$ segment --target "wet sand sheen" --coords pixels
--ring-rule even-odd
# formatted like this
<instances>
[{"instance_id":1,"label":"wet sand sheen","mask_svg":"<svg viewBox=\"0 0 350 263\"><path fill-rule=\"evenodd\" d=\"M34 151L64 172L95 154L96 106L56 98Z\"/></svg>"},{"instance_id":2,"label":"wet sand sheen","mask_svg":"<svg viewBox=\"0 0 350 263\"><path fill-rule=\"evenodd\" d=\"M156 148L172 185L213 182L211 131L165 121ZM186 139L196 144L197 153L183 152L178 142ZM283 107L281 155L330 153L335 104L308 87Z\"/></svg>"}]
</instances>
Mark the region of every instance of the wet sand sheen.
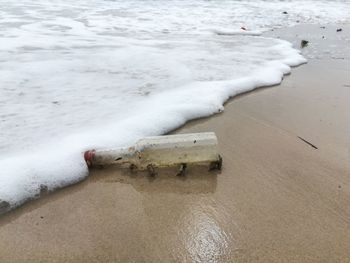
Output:
<instances>
[{"instance_id":1,"label":"wet sand sheen","mask_svg":"<svg viewBox=\"0 0 350 263\"><path fill-rule=\"evenodd\" d=\"M350 60L322 60L311 60L307 65L294 69L291 76L286 77L281 86L263 89L237 97L226 104L224 113L210 118L193 121L175 132L179 133L207 131L215 131L218 137L224 162L222 173L208 173L204 167L192 168L184 178L174 176L175 170L162 171L154 180L143 173L131 173L114 169L94 170L86 181L59 191L25 205L5 215L0 218L0 250L1 262L199 262L321 262L346 262L350 260L350 199L349 154L350 110L349 106L350 90L346 85L350 83ZM314 144L318 149L312 147L300 138Z\"/></svg>"}]
</instances>

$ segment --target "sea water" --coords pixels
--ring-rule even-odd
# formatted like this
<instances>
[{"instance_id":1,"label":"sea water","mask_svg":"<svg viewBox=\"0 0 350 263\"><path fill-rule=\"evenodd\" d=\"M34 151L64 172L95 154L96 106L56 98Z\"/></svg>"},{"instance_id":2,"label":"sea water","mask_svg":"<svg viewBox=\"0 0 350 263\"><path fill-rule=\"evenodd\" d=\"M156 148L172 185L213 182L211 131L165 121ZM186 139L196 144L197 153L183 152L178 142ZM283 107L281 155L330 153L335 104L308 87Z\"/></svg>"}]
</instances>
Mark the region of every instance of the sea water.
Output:
<instances>
[{"instance_id":1,"label":"sea water","mask_svg":"<svg viewBox=\"0 0 350 263\"><path fill-rule=\"evenodd\" d=\"M231 97L256 88L280 83L284 75L290 73L292 67L307 62L287 41L260 36L262 32L280 27L286 27L302 23L333 23L350 22L350 1L303 0L283 1L252 0L248 1L228 0L80 0L34 0L0 1L0 213L22 204L26 200L38 197L43 189L50 191L80 181L89 174L82 154L85 150L129 146L141 137L162 134L183 124L190 119L211 115L223 111L223 103Z\"/></svg>"}]
</instances>

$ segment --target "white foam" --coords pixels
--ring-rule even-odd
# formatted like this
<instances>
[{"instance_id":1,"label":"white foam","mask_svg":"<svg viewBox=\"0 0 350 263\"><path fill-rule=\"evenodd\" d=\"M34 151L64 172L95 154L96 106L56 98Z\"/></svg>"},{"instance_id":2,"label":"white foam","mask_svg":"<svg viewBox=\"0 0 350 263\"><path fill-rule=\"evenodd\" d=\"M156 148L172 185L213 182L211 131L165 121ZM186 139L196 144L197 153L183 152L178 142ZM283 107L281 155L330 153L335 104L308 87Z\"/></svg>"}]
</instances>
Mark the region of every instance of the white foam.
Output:
<instances>
[{"instance_id":1,"label":"white foam","mask_svg":"<svg viewBox=\"0 0 350 263\"><path fill-rule=\"evenodd\" d=\"M38 197L41 191L52 190L80 181L89 174L81 153L87 149L130 145L141 137L166 133L191 119L211 115L223 110L223 103L229 98L256 88L280 83L284 75L290 73L291 67L306 62L300 53L285 41L258 36L262 30L291 23L297 19L305 21L346 20L350 15L343 10L348 3L338 1L332 5L323 0L315 7L312 1L303 1L303 5L287 1L222 1L218 2L196 1L120 1L73 1L25 0L20 3L10 2L0 10L0 33L2 40L0 51L0 131L0 213L19 205L29 199ZM282 10L295 10L287 16L281 14ZM243 25L251 30L240 30ZM6 206L2 201L6 201L10 206ZM335 13L327 12L331 8Z\"/></svg>"},{"instance_id":2,"label":"white foam","mask_svg":"<svg viewBox=\"0 0 350 263\"><path fill-rule=\"evenodd\" d=\"M229 35L227 36L242 35L258 36L262 35L262 31L255 31L243 29L235 30L229 30L224 28L222 29L216 28L209 30L218 35Z\"/></svg>"}]
</instances>

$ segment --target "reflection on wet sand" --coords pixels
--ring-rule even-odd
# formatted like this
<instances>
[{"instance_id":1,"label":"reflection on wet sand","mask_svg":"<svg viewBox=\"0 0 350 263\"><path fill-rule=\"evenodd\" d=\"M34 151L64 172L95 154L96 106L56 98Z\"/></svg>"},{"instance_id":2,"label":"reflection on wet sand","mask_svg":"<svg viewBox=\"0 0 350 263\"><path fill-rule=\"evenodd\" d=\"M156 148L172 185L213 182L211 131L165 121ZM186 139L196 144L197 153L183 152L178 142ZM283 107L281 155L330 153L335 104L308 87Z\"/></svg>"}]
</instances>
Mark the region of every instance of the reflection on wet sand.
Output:
<instances>
[{"instance_id":1,"label":"reflection on wet sand","mask_svg":"<svg viewBox=\"0 0 350 263\"><path fill-rule=\"evenodd\" d=\"M152 242L147 245L151 246L153 251L157 250L153 245L159 246L160 243L165 251L172 247L172 257L176 260L183 261L192 260L204 262L215 262L220 256L224 255L230 240L230 234L228 234L222 229L218 220L217 204L209 197L216 192L218 172L208 171L208 167L204 166L193 166L188 169L186 176L175 176L176 172L173 168L161 169L156 177L149 177L146 172L131 172L127 170L117 170L113 167L102 170L96 170L91 173L90 181L98 183L115 183L117 182L130 185L138 192L142 195L142 205L151 233L159 233L151 238L158 239L158 242ZM194 200L190 203L182 198L185 195ZM164 206L164 203L170 203L173 202L172 207ZM161 200L157 201L158 194L162 194ZM161 220L162 224L156 224ZM161 254L159 259L164 258ZM167 226L164 230L162 226ZM164 239L165 234L168 238Z\"/></svg>"},{"instance_id":2,"label":"reflection on wet sand","mask_svg":"<svg viewBox=\"0 0 350 263\"><path fill-rule=\"evenodd\" d=\"M231 256L231 251L239 250L230 230L236 227L226 207L216 201L213 197L216 191L218 177L220 177L220 172L208 172L208 166L193 166L188 169L186 176L175 176L176 170L172 168L160 170L157 176L151 177L145 172L131 172L127 169L122 170L112 167L100 170L96 169L92 171L89 180L89 184L124 184L132 186L137 192L141 201L143 215L134 220L142 221L147 235L142 238L150 241L144 243L148 251L152 251L151 255L146 255L148 260L153 259L162 260L166 259L178 262L194 261L207 262L215 262L219 260L229 260ZM232 225L227 229L227 224Z\"/></svg>"},{"instance_id":3,"label":"reflection on wet sand","mask_svg":"<svg viewBox=\"0 0 350 263\"><path fill-rule=\"evenodd\" d=\"M191 259L197 262L215 262L220 259L220 255L225 255L229 245L230 245L230 235L225 232L215 215L215 209L208 204L208 205L194 207L191 213L187 213L184 219L184 227L182 231L184 237L185 247L189 254Z\"/></svg>"},{"instance_id":4,"label":"reflection on wet sand","mask_svg":"<svg viewBox=\"0 0 350 263\"><path fill-rule=\"evenodd\" d=\"M206 194L215 192L217 183L217 176L220 176L218 171L209 171L207 166L202 165L200 166L189 166L185 176L176 176L177 171L176 167L168 168L163 168L159 170L156 176L150 176L144 171L132 171L128 169L112 166L100 169L95 169L91 170L89 178L90 183L96 182L101 183L113 183L117 182L131 185L137 191L141 193L163 193L186 194Z\"/></svg>"}]
</instances>

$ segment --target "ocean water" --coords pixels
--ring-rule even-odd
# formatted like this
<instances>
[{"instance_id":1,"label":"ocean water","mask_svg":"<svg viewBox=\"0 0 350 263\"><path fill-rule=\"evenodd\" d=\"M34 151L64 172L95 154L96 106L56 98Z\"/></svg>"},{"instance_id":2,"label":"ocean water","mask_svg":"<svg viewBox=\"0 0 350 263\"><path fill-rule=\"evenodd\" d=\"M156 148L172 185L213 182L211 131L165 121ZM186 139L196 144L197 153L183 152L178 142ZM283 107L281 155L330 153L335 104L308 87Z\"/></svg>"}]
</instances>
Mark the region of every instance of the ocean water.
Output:
<instances>
[{"instance_id":1,"label":"ocean water","mask_svg":"<svg viewBox=\"0 0 350 263\"><path fill-rule=\"evenodd\" d=\"M0 1L0 214L30 199L39 197L42 190L53 190L82 180L89 174L82 155L86 149L126 146L145 136L162 134L183 124L190 119L211 115L223 111L223 102L236 95L259 87L280 83L284 75L290 73L292 67L307 62L287 41L260 36L263 31L305 23L341 23L350 21L350 1L301 0L287 1L252 0L248 1L228 0L152 0L83 0L36 0Z\"/></svg>"}]
</instances>

